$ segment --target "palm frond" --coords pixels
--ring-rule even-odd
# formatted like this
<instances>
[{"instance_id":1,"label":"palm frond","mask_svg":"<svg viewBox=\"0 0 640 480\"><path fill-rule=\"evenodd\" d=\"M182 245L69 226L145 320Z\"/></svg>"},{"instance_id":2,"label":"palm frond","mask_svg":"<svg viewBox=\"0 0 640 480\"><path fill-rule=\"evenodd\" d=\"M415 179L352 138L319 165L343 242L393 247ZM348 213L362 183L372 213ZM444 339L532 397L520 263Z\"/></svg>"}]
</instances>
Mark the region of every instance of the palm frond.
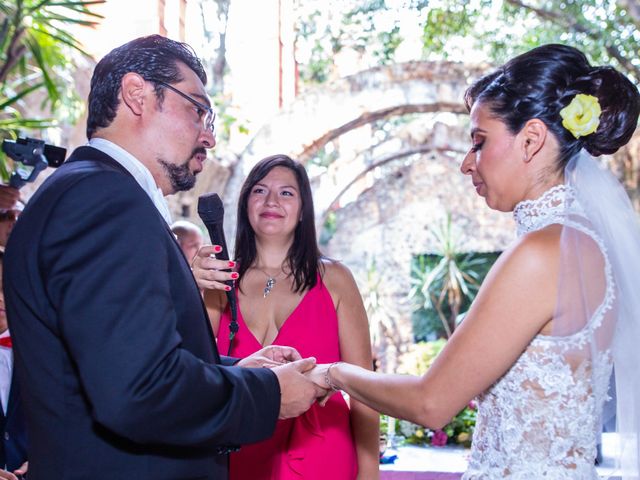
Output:
<instances>
[{"instance_id":1,"label":"palm frond","mask_svg":"<svg viewBox=\"0 0 640 480\"><path fill-rule=\"evenodd\" d=\"M32 92L42 87L45 83L38 83L31 86L2 101L0 96L0 111L2 111L16 103L21 99Z\"/></svg>"},{"instance_id":2,"label":"palm frond","mask_svg":"<svg viewBox=\"0 0 640 480\"><path fill-rule=\"evenodd\" d=\"M51 119L37 119L15 118L9 118L7 119L0 119L0 130L19 130L23 129L40 130L56 126L55 120Z\"/></svg>"}]
</instances>

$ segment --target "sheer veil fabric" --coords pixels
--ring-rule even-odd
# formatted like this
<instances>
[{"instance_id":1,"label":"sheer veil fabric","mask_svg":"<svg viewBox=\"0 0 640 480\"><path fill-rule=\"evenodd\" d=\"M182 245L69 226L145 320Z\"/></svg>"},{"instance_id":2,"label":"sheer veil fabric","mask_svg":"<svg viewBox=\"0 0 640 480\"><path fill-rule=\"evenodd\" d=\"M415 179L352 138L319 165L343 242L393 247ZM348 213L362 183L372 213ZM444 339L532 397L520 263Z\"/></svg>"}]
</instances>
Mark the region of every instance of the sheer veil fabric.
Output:
<instances>
[{"instance_id":1,"label":"sheer veil fabric","mask_svg":"<svg viewBox=\"0 0 640 480\"><path fill-rule=\"evenodd\" d=\"M573 408L592 408L596 428L600 427L600 417L607 394L612 363L615 377L617 410L617 429L620 436L619 473L624 480L638 479L640 470L638 444L640 427L640 225L627 194L612 173L599 164L596 159L583 150L570 161L565 170L565 185L569 194L565 203L565 219L561 236L558 294L553 336L575 338L565 355L575 375L591 375L592 392L586 392L585 405L567 405L568 409L565 413L570 415Z\"/></svg>"}]
</instances>

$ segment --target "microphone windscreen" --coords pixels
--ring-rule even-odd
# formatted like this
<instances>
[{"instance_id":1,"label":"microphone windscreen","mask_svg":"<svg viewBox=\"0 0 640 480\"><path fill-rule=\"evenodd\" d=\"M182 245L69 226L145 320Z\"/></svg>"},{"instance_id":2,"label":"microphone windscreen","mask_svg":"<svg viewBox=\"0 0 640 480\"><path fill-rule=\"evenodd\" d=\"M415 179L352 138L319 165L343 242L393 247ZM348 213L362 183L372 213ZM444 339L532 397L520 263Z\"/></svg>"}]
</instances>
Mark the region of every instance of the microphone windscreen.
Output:
<instances>
[{"instance_id":1,"label":"microphone windscreen","mask_svg":"<svg viewBox=\"0 0 640 480\"><path fill-rule=\"evenodd\" d=\"M222 201L217 193L212 193L210 194L201 195L198 200L197 210L200 217L205 225L210 224L220 224L223 222L224 214L224 209Z\"/></svg>"}]
</instances>

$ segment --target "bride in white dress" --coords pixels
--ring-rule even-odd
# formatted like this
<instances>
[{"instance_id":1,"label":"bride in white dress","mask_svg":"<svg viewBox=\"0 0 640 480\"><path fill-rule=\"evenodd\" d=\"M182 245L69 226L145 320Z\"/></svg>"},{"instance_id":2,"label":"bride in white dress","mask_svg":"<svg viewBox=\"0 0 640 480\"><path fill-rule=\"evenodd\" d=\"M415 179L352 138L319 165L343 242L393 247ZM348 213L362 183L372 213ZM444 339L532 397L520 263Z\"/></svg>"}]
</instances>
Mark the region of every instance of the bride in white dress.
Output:
<instances>
[{"instance_id":1,"label":"bride in white dress","mask_svg":"<svg viewBox=\"0 0 640 480\"><path fill-rule=\"evenodd\" d=\"M610 67L592 67L580 51L563 45L544 45L515 58L471 86L464 97L470 111L472 147L460 167L492 210L513 211L519 237L500 257L488 275L466 317L428 372L422 377L376 374L346 363L318 366L311 375L319 385L342 390L379 411L433 428L440 428L476 396L479 406L469 465L463 479L598 479L595 467L596 445L612 369L616 374L618 422L622 440L620 475L626 479L638 478L638 443L640 396L640 280L640 227L625 192L609 172L599 166L593 156L612 153L628 142L638 123L640 99L637 88L623 75Z\"/></svg>"}]
</instances>

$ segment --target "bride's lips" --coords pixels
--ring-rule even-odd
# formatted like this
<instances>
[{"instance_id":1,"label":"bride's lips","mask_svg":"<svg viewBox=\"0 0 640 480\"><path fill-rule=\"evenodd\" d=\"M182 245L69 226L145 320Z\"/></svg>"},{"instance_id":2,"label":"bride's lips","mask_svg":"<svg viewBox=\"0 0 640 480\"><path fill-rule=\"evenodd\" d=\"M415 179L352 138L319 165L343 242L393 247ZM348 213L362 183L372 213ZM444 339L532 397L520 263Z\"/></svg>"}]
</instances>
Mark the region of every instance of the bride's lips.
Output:
<instances>
[{"instance_id":1,"label":"bride's lips","mask_svg":"<svg viewBox=\"0 0 640 480\"><path fill-rule=\"evenodd\" d=\"M473 184L475 188L477 193L480 194L481 187L485 184L482 182L473 182Z\"/></svg>"}]
</instances>

